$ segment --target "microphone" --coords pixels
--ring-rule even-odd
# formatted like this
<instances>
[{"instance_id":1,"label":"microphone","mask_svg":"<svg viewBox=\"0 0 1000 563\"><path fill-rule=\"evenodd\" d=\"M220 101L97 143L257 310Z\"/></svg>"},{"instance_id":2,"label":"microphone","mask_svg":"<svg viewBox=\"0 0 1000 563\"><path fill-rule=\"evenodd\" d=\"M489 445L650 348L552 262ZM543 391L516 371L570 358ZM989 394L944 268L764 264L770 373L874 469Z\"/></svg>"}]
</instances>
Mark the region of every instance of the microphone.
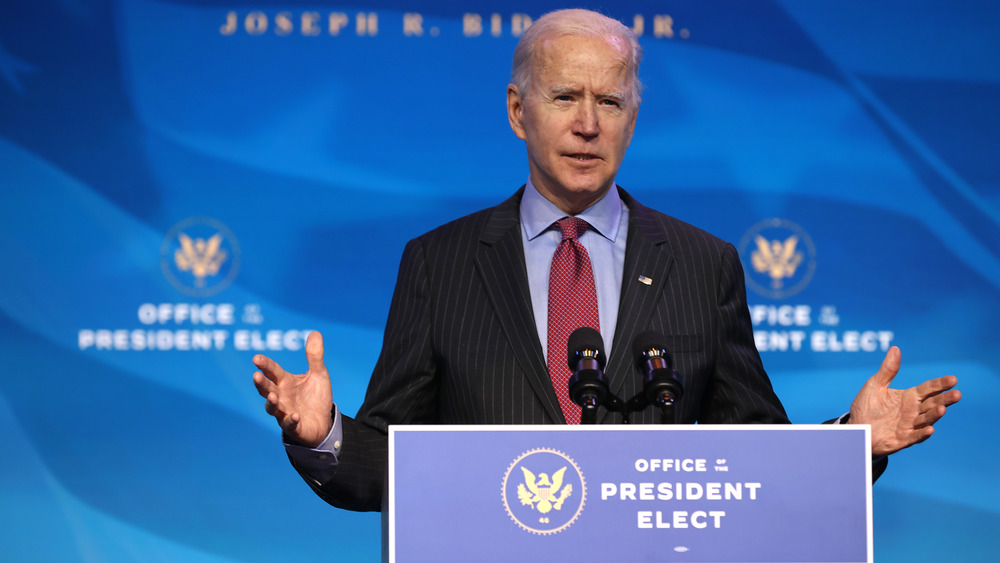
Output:
<instances>
[{"instance_id":1,"label":"microphone","mask_svg":"<svg viewBox=\"0 0 1000 563\"><path fill-rule=\"evenodd\" d=\"M665 339L662 335L654 331L647 331L637 336L633 342L633 351L637 367L644 377L644 393L648 402L660 408L662 423L673 423L673 405L683 396L683 385L681 376L674 370L672 358L666 348L662 343Z\"/></svg>"},{"instance_id":2,"label":"microphone","mask_svg":"<svg viewBox=\"0 0 1000 563\"><path fill-rule=\"evenodd\" d=\"M597 407L605 403L609 392L609 386L603 370L606 363L602 337L598 331L590 327L579 327L568 337L568 364L572 375L568 381L570 399L582 407L581 424L595 424Z\"/></svg>"}]
</instances>

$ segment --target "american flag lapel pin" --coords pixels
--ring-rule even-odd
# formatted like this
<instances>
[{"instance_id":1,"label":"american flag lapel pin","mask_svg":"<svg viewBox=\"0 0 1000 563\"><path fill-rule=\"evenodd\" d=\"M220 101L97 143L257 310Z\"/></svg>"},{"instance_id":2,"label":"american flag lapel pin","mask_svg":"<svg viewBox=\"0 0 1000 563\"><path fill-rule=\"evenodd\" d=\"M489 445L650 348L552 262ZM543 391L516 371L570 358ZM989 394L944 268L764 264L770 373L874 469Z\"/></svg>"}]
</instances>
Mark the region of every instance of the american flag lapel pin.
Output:
<instances>
[{"instance_id":1,"label":"american flag lapel pin","mask_svg":"<svg viewBox=\"0 0 1000 563\"><path fill-rule=\"evenodd\" d=\"M651 285L651 284L653 280L647 276L641 275L638 277L638 281L646 285Z\"/></svg>"}]
</instances>

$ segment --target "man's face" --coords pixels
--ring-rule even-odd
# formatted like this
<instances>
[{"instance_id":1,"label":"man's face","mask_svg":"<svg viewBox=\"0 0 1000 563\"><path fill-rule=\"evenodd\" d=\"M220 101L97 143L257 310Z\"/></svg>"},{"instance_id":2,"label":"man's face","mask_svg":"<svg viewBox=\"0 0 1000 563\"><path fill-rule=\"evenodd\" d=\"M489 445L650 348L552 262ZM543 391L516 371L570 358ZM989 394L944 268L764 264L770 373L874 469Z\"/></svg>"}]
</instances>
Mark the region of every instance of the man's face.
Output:
<instances>
[{"instance_id":1,"label":"man's face","mask_svg":"<svg viewBox=\"0 0 1000 563\"><path fill-rule=\"evenodd\" d=\"M630 85L623 53L602 38L564 36L553 40L543 40L536 51L530 92L519 92L514 84L508 87L507 97L509 121L516 135L526 141L531 179L538 191L563 211L572 214L579 213L601 198L611 187L632 136L637 114L635 102L629 98Z\"/></svg>"}]
</instances>

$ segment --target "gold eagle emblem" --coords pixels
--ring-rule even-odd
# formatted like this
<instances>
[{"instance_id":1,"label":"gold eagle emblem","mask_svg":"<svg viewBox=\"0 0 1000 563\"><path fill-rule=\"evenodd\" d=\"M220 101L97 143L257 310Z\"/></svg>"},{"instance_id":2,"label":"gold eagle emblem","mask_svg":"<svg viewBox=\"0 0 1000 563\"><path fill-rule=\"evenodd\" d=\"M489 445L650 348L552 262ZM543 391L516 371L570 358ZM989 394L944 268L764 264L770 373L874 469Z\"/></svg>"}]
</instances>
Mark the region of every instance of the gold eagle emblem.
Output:
<instances>
[{"instance_id":1,"label":"gold eagle emblem","mask_svg":"<svg viewBox=\"0 0 1000 563\"><path fill-rule=\"evenodd\" d=\"M544 515L553 510L561 510L563 503L572 494L573 489L571 484L562 485L567 467L563 467L554 473L551 478L545 473L540 473L537 477L529 470L522 466L525 481L517 486L517 495L522 505L527 505ZM548 521L543 518L539 521Z\"/></svg>"},{"instance_id":2,"label":"gold eagle emblem","mask_svg":"<svg viewBox=\"0 0 1000 563\"><path fill-rule=\"evenodd\" d=\"M782 287L784 278L792 277L803 259L803 253L797 251L798 237L793 235L784 241L776 240L769 241L758 234L755 238L757 249L752 252L751 259L754 268L758 273L770 275L773 289L778 289Z\"/></svg>"},{"instance_id":3,"label":"gold eagle emblem","mask_svg":"<svg viewBox=\"0 0 1000 563\"><path fill-rule=\"evenodd\" d=\"M218 233L207 240L200 238L193 239L184 233L179 233L178 238L180 246L174 253L175 264L179 270L191 272L195 279L196 287L203 287L205 278L218 274L220 268L227 258L227 252L220 248L223 240L222 234Z\"/></svg>"}]
</instances>

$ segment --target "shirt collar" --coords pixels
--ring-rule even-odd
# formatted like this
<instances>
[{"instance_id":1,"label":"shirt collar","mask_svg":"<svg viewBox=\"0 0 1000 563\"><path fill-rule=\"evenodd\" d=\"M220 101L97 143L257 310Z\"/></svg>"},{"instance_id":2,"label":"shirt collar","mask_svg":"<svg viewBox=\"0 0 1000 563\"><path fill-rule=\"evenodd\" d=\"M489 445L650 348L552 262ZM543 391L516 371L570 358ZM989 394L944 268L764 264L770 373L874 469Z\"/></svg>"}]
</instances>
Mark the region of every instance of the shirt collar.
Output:
<instances>
[{"instance_id":1,"label":"shirt collar","mask_svg":"<svg viewBox=\"0 0 1000 563\"><path fill-rule=\"evenodd\" d=\"M546 230L556 221L568 215L562 211L554 204L539 193L532 183L529 176L520 205L521 223L528 240L533 240ZM612 242L616 240L620 224L622 203L616 186L613 184L611 189L599 200L576 216L586 221L600 235Z\"/></svg>"}]
</instances>

